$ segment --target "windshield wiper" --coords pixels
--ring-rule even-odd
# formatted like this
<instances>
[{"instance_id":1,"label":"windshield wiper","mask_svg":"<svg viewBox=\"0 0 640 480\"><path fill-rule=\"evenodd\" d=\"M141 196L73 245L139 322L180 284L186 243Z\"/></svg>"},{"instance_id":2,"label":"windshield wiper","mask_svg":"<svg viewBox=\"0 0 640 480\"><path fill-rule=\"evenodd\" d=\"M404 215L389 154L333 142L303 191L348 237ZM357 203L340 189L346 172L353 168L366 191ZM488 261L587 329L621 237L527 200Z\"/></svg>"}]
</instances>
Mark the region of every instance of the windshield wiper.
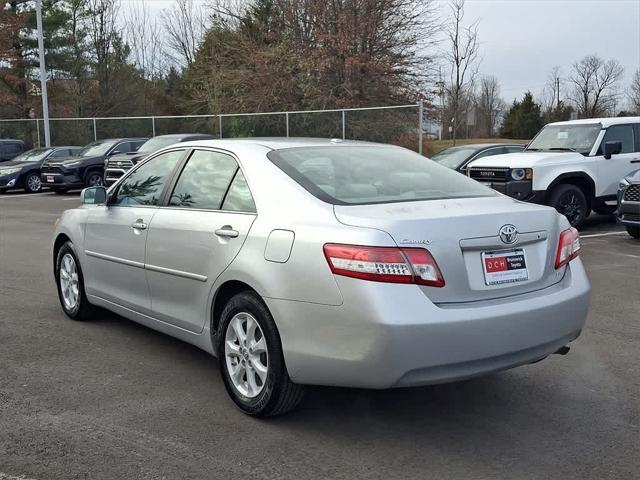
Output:
<instances>
[{"instance_id":1,"label":"windshield wiper","mask_svg":"<svg viewBox=\"0 0 640 480\"><path fill-rule=\"evenodd\" d=\"M576 152L577 154L577 150L574 149L569 147L554 147L547 149L550 151L567 151Z\"/></svg>"}]
</instances>

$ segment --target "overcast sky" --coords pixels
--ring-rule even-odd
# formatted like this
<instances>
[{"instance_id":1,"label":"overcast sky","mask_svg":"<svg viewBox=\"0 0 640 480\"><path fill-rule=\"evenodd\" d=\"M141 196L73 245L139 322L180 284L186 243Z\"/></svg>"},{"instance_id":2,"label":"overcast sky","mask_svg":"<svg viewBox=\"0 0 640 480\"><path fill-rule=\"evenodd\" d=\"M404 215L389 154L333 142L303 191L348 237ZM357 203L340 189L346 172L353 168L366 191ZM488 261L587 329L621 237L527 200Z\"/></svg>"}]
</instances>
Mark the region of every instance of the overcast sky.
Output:
<instances>
[{"instance_id":1,"label":"overcast sky","mask_svg":"<svg viewBox=\"0 0 640 480\"><path fill-rule=\"evenodd\" d=\"M640 0L467 0L464 20L480 19L479 34L483 59L480 69L481 73L495 75L501 83L503 97L509 102L529 89L535 94L540 93L550 70L556 65L561 66L564 74L568 74L572 63L588 54L596 53L606 59L615 58L625 67L624 88L628 86L634 71L640 67Z\"/></svg>"},{"instance_id":2,"label":"overcast sky","mask_svg":"<svg viewBox=\"0 0 640 480\"><path fill-rule=\"evenodd\" d=\"M640 0L466 0L465 22L480 21L479 26L482 62L480 66L480 73L495 75L500 81L503 98L509 102L530 89L536 96L540 94L550 70L556 65L561 67L564 76L569 74L572 63L589 54L596 53L606 59L615 58L625 67L625 75L621 87L627 89L634 71L640 67ZM171 7L174 2L170 0L145 0L158 14L161 9ZM440 4L441 15L448 15L448 0L437 0ZM201 4L204 0L194 0Z\"/></svg>"}]
</instances>

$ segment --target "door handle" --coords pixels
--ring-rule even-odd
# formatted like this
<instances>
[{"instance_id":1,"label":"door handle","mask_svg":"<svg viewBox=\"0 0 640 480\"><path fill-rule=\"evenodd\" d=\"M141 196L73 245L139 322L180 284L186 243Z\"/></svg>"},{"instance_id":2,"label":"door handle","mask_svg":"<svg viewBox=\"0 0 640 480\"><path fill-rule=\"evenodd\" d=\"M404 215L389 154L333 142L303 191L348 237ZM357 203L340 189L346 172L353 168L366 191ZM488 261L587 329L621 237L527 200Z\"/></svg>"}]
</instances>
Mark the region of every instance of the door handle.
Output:
<instances>
[{"instance_id":1,"label":"door handle","mask_svg":"<svg viewBox=\"0 0 640 480\"><path fill-rule=\"evenodd\" d=\"M237 230L233 230L231 226L227 225L219 229L216 229L214 233L218 236L221 237L232 238L236 238L239 236L239 232Z\"/></svg>"},{"instance_id":2,"label":"door handle","mask_svg":"<svg viewBox=\"0 0 640 480\"><path fill-rule=\"evenodd\" d=\"M140 230L146 230L148 226L146 223L144 223L142 219L139 219L131 225L133 229Z\"/></svg>"}]
</instances>

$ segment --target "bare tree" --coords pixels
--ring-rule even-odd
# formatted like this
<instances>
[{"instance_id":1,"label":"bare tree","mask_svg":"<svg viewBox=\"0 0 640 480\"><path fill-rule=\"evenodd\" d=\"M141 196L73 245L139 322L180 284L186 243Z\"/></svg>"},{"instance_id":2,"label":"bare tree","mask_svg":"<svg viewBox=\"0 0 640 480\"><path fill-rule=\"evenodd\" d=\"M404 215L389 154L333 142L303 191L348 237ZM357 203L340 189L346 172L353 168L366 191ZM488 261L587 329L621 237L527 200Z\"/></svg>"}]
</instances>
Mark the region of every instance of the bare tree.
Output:
<instances>
[{"instance_id":1,"label":"bare tree","mask_svg":"<svg viewBox=\"0 0 640 480\"><path fill-rule=\"evenodd\" d=\"M495 76L485 76L480 80L479 91L477 97L477 110L480 123L486 135L492 136L497 126L500 116L504 113L505 107L505 103L500 96L500 86L498 80Z\"/></svg>"},{"instance_id":2,"label":"bare tree","mask_svg":"<svg viewBox=\"0 0 640 480\"><path fill-rule=\"evenodd\" d=\"M553 67L548 76L544 88L542 98L542 106L545 111L549 111L561 108L562 98L561 90L564 88L564 82L560 65Z\"/></svg>"},{"instance_id":3,"label":"bare tree","mask_svg":"<svg viewBox=\"0 0 640 480\"><path fill-rule=\"evenodd\" d=\"M125 29L125 39L131 50L131 60L136 68L140 70L144 78L151 80L157 80L168 68L164 51L164 45L161 25L157 21L155 17L149 14L149 6L145 0L134 2L126 13L124 25Z\"/></svg>"},{"instance_id":4,"label":"bare tree","mask_svg":"<svg viewBox=\"0 0 640 480\"><path fill-rule=\"evenodd\" d=\"M463 26L465 0L452 0L450 5L451 17L450 25L447 29L447 36L449 43L449 49L444 56L450 67L450 82L447 88L452 118L452 135L453 145L456 145L456 137L458 129L466 118L464 106L464 100L469 97L470 91L478 72L479 55L478 20L467 26Z\"/></svg>"},{"instance_id":5,"label":"bare tree","mask_svg":"<svg viewBox=\"0 0 640 480\"><path fill-rule=\"evenodd\" d=\"M162 16L162 20L167 36L167 45L176 63L183 66L189 66L193 64L198 46L199 46L207 29L208 22L204 10L201 6L194 4L193 0L177 0L176 4L172 8L163 10Z\"/></svg>"},{"instance_id":6,"label":"bare tree","mask_svg":"<svg viewBox=\"0 0 640 480\"><path fill-rule=\"evenodd\" d=\"M574 104L580 116L584 118L593 117L604 114L614 106L618 96L616 90L617 84L622 77L624 69L616 60L605 60L594 54L585 57L572 65L573 72L569 78L572 88L570 97Z\"/></svg>"},{"instance_id":7,"label":"bare tree","mask_svg":"<svg viewBox=\"0 0 640 480\"><path fill-rule=\"evenodd\" d=\"M634 74L630 88L629 93L629 98L631 106L635 114L640 115L640 69L637 69Z\"/></svg>"}]
</instances>

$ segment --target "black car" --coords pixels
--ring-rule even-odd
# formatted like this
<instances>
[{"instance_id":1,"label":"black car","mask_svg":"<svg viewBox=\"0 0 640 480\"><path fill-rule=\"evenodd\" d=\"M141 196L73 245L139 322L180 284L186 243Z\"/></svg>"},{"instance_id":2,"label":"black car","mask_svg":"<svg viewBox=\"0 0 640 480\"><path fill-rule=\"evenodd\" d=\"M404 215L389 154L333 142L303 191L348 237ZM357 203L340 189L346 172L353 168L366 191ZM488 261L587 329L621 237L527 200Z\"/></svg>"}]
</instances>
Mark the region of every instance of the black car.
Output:
<instances>
[{"instance_id":1,"label":"black car","mask_svg":"<svg viewBox=\"0 0 640 480\"><path fill-rule=\"evenodd\" d=\"M104 185L109 186L116 182L124 173L130 169L141 160L152 153L165 147L170 145L189 141L204 140L216 138L212 135L204 134L169 134L154 137L150 139L139 148L137 152L126 153L109 157L105 164Z\"/></svg>"},{"instance_id":2,"label":"black car","mask_svg":"<svg viewBox=\"0 0 640 480\"><path fill-rule=\"evenodd\" d=\"M522 152L526 145L514 144L487 143L489 144L473 144L450 147L430 157L433 160L442 165L460 172L466 175L466 167L471 161L488 156Z\"/></svg>"},{"instance_id":3,"label":"black car","mask_svg":"<svg viewBox=\"0 0 640 480\"><path fill-rule=\"evenodd\" d=\"M41 168L41 181L43 186L51 187L57 194L68 190L103 185L104 166L106 159L114 155L125 153L136 152L141 145L146 142L148 138L120 138L100 140L89 144L80 150L76 157L70 157L57 160L44 162Z\"/></svg>"},{"instance_id":4,"label":"black car","mask_svg":"<svg viewBox=\"0 0 640 480\"><path fill-rule=\"evenodd\" d=\"M636 170L624 178L620 183L617 194L618 202L618 207L617 212L618 218L626 228L628 233L636 239L640 238L640 170Z\"/></svg>"},{"instance_id":5,"label":"black car","mask_svg":"<svg viewBox=\"0 0 640 480\"><path fill-rule=\"evenodd\" d=\"M77 153L83 147L77 146L63 146L59 147L37 148L30 150L19 155L12 160L0 164L0 194L10 189L23 189L28 192L33 193L40 191L42 187L40 176L41 165L48 160L53 160L61 158L67 158Z\"/></svg>"},{"instance_id":6,"label":"black car","mask_svg":"<svg viewBox=\"0 0 640 480\"><path fill-rule=\"evenodd\" d=\"M0 162L4 162L9 161L13 159L17 156L24 152L26 149L23 141L15 139L0 139Z\"/></svg>"}]
</instances>

